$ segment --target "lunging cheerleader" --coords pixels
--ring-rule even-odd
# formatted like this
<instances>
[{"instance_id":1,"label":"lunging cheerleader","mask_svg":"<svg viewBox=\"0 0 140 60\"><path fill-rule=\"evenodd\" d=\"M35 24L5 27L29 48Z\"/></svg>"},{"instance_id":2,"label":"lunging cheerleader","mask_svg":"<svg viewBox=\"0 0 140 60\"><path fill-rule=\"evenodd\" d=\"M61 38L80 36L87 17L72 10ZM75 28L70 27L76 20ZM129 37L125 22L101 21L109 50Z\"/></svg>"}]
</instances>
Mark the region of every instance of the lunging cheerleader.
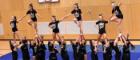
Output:
<instances>
[{"instance_id":1,"label":"lunging cheerleader","mask_svg":"<svg viewBox=\"0 0 140 60\"><path fill-rule=\"evenodd\" d=\"M29 4L29 9L26 14L26 15L21 18L21 20L28 15L29 15L31 19L28 21L28 24L35 29L36 34L38 34L37 31L38 33L37 28L37 18L36 14L37 16L37 12L34 8L32 4Z\"/></svg>"},{"instance_id":2,"label":"lunging cheerleader","mask_svg":"<svg viewBox=\"0 0 140 60\"><path fill-rule=\"evenodd\" d=\"M68 14L66 17L73 15L75 17L74 21L78 26L80 30L80 35L84 37L83 35L82 22L82 12L77 2L76 4L75 2L74 7L74 8L71 12L71 14Z\"/></svg>"}]
</instances>

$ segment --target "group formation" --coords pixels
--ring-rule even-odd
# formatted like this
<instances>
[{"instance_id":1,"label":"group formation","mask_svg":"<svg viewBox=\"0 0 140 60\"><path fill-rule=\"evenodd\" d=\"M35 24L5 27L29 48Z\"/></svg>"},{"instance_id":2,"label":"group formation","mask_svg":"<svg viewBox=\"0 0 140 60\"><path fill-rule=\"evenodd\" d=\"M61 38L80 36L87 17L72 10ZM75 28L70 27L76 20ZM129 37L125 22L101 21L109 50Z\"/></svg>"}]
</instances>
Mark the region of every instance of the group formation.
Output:
<instances>
[{"instance_id":1,"label":"group formation","mask_svg":"<svg viewBox=\"0 0 140 60\"><path fill-rule=\"evenodd\" d=\"M11 46L13 60L18 60L18 56L17 49L20 48L22 52L22 54L23 60L30 60L30 53L28 49L29 48L31 48L33 53L32 54L32 60L45 60L45 51L47 50L49 50L49 60L57 60L57 54L60 53L63 60L68 60L70 59L68 53L66 45L67 45L65 40L63 36L60 36L59 31L59 26L58 28L59 23L63 21L70 16L74 16L74 23L76 23L80 30L80 33L77 40L76 38L76 41L70 41L73 49L73 52L74 60L87 60L86 44L87 44L84 35L82 27L82 20L83 22L82 15L82 11L79 6L78 3L75 3L72 11L67 15L60 19L57 19L55 15L54 14L51 18L51 21L48 26L52 29L53 35L52 33L53 38L51 42L50 40L48 43L48 49L46 47L43 41L43 36L39 35L38 33L37 24L37 20L38 22L37 16L39 16L34 8L32 4L29 4L29 9L26 14L26 15L19 19L16 18L16 16L12 16L10 23L12 29L13 35L13 40L10 40L10 48ZM103 14L99 14L99 18L97 22L96 21L96 25L98 25L99 31L99 36L97 40L97 41L92 40L88 41L90 42L91 54L92 60L98 60L99 58L97 52L98 54L98 46L101 45L102 45L103 49L103 59L106 60L112 60L112 53L113 49L116 53L115 54L115 59L118 60L130 60L130 47L134 48L133 44L132 44L128 38L129 37L129 33L125 34L123 34L122 30L121 25L123 21L123 14L120 9L121 3L118 3L112 2L112 16L110 17L108 21L104 19ZM17 24L18 23L24 19L28 14L30 17L30 21L29 19L28 23L35 31L35 37L32 41L28 41L25 37L20 38L19 44L16 43L16 37L18 37L19 39L19 36L17 32L18 31ZM118 26L118 30L119 32L115 40L111 41L107 41L109 40L106 33L106 24L112 22L116 22ZM122 41L123 43L123 51L122 54L118 46L118 41ZM59 42L60 48L59 50L55 48L55 41ZM101 44L98 43L100 42Z\"/></svg>"}]
</instances>

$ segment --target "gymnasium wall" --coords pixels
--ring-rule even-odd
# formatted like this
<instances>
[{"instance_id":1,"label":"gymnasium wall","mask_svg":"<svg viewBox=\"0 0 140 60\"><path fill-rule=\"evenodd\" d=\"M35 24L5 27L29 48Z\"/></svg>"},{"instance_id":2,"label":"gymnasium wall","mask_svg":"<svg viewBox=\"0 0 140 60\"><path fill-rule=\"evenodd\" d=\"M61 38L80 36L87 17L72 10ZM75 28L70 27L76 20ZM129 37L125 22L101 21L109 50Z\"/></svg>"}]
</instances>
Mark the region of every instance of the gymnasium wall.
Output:
<instances>
[{"instance_id":1,"label":"gymnasium wall","mask_svg":"<svg viewBox=\"0 0 140 60\"><path fill-rule=\"evenodd\" d=\"M49 22L50 20L51 15L56 15L58 19L59 19L64 16L68 14L69 14L72 9L74 3L77 2L79 3L81 8L83 12L83 20L88 21L96 21L94 20L98 19L98 15L99 13L103 13L105 16L104 18L108 20L111 15L111 0L60 0L60 2L58 3L54 3L38 4L37 0L0 0L0 23L4 24L3 25L4 33L3 35L0 35L0 39L10 39L12 38L12 34L10 28L9 22L12 15L14 15L18 17L16 18L20 18L25 15L28 8L28 4L31 3L33 3L34 6L36 10L37 9L39 16L38 18L39 22ZM124 15L123 29L124 33L125 33L129 32L131 36L129 36L133 39L139 39L140 33L139 31L140 29L139 23L140 21L139 13L140 15L139 9L140 11L140 2L139 0L117 0L117 2L120 1L122 4L121 9ZM27 24L27 20L29 20L29 17L26 17L22 22L18 24L19 32L20 35L23 36L27 36L27 38L32 39L34 35L34 32L31 27ZM109 23L107 26L107 30L109 38L114 39L117 34L117 27L115 23ZM97 34L86 34L86 37L90 39L90 38L95 39L97 38ZM75 38L78 36L76 35L71 34L67 34L66 33L65 38ZM72 16L65 20L68 21L73 20ZM45 35L45 38L51 38L51 37L50 33L49 35Z\"/></svg>"}]
</instances>

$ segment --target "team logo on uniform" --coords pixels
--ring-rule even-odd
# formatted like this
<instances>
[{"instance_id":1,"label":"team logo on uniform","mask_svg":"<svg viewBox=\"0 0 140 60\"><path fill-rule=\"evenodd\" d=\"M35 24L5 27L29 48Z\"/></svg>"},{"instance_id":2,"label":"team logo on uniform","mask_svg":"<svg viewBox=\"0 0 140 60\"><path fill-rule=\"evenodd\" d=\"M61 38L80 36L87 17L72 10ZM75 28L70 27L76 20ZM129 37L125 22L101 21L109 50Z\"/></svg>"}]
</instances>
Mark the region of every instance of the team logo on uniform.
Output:
<instances>
[{"instance_id":1,"label":"team logo on uniform","mask_svg":"<svg viewBox=\"0 0 140 60\"><path fill-rule=\"evenodd\" d=\"M79 13L77 12L73 15L75 15L75 17L79 17Z\"/></svg>"},{"instance_id":2,"label":"team logo on uniform","mask_svg":"<svg viewBox=\"0 0 140 60\"><path fill-rule=\"evenodd\" d=\"M33 18L35 18L35 15L36 14L32 13L29 15Z\"/></svg>"},{"instance_id":3,"label":"team logo on uniform","mask_svg":"<svg viewBox=\"0 0 140 60\"><path fill-rule=\"evenodd\" d=\"M49 26L53 29L57 28L56 27L56 26L57 25L53 24Z\"/></svg>"},{"instance_id":4,"label":"team logo on uniform","mask_svg":"<svg viewBox=\"0 0 140 60\"><path fill-rule=\"evenodd\" d=\"M13 22L12 24L11 22L11 27L14 28L15 27Z\"/></svg>"},{"instance_id":5,"label":"team logo on uniform","mask_svg":"<svg viewBox=\"0 0 140 60\"><path fill-rule=\"evenodd\" d=\"M99 29L105 28L104 27L104 23L99 23Z\"/></svg>"}]
</instances>

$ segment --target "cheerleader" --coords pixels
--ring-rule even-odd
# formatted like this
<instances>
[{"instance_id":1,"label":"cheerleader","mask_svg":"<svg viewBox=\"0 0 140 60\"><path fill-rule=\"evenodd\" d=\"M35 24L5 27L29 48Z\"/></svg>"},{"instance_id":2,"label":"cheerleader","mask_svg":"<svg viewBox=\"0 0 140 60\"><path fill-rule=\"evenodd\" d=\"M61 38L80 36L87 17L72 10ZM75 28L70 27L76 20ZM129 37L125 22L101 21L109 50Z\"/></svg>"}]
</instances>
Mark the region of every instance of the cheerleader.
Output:
<instances>
[{"instance_id":1,"label":"cheerleader","mask_svg":"<svg viewBox=\"0 0 140 60\"><path fill-rule=\"evenodd\" d=\"M56 19L56 16L52 16L51 21L49 24L49 27L52 29L53 33L53 38L54 42L56 40L62 40L61 39L59 32L59 27L58 26L61 21L64 20L65 17L59 20ZM58 36L58 39L57 38Z\"/></svg>"},{"instance_id":2,"label":"cheerleader","mask_svg":"<svg viewBox=\"0 0 140 60\"><path fill-rule=\"evenodd\" d=\"M97 46L97 42L92 40L93 41L90 41L91 52L91 56L92 60L98 60L97 50L98 52Z\"/></svg>"},{"instance_id":3,"label":"cheerleader","mask_svg":"<svg viewBox=\"0 0 140 60\"><path fill-rule=\"evenodd\" d=\"M57 60L57 55L58 51L56 49L54 45L54 43L48 42L48 46L50 54L49 56L49 60Z\"/></svg>"},{"instance_id":4,"label":"cheerleader","mask_svg":"<svg viewBox=\"0 0 140 60\"><path fill-rule=\"evenodd\" d=\"M28 42L26 38L27 37L23 37L21 41L20 42L20 47L22 54L22 56L23 60L30 60L30 56L28 46Z\"/></svg>"},{"instance_id":5,"label":"cheerleader","mask_svg":"<svg viewBox=\"0 0 140 60\"><path fill-rule=\"evenodd\" d=\"M100 41L103 36L103 39L109 39L107 38L106 29L106 24L109 22L103 19L103 15L101 14L99 14L99 19L96 23L97 26L98 24L99 32L98 43Z\"/></svg>"},{"instance_id":6,"label":"cheerleader","mask_svg":"<svg viewBox=\"0 0 140 60\"><path fill-rule=\"evenodd\" d=\"M17 42L13 41L10 40L9 42L12 53L12 60L18 60L18 55L17 48L18 48L16 43Z\"/></svg>"},{"instance_id":7,"label":"cheerleader","mask_svg":"<svg viewBox=\"0 0 140 60\"><path fill-rule=\"evenodd\" d=\"M35 60L36 60L37 52L37 44L36 40L37 42L37 37L35 37L34 41L30 41L30 47L32 50L33 54L32 55L32 59Z\"/></svg>"},{"instance_id":8,"label":"cheerleader","mask_svg":"<svg viewBox=\"0 0 140 60\"><path fill-rule=\"evenodd\" d=\"M82 15L81 15L82 13L81 9L79 7L78 3L75 3L74 6L74 8L71 12L72 16L73 14L76 20L75 21L76 25L77 24L80 29L80 33L83 34L82 25Z\"/></svg>"},{"instance_id":9,"label":"cheerleader","mask_svg":"<svg viewBox=\"0 0 140 60\"><path fill-rule=\"evenodd\" d=\"M86 42L84 42L84 40L81 42L73 42L71 41L72 46L73 50L73 52L74 60L86 60L87 59L86 50L86 46L85 48Z\"/></svg>"},{"instance_id":10,"label":"cheerleader","mask_svg":"<svg viewBox=\"0 0 140 60\"><path fill-rule=\"evenodd\" d=\"M16 40L16 35L19 39L19 36L17 32L18 31L17 24L19 21L18 22L16 16L12 16L12 18L10 22L11 27L13 34L13 39Z\"/></svg>"},{"instance_id":11,"label":"cheerleader","mask_svg":"<svg viewBox=\"0 0 140 60\"><path fill-rule=\"evenodd\" d=\"M87 60L86 47L86 42L83 40L84 41L80 42L78 52L78 60Z\"/></svg>"},{"instance_id":12,"label":"cheerleader","mask_svg":"<svg viewBox=\"0 0 140 60\"><path fill-rule=\"evenodd\" d=\"M71 14L68 14L66 17L73 15L75 18L74 17L74 22L77 24L80 29L80 35L84 37L83 35L82 22L82 12L77 2L76 4L75 2L74 7L74 8L71 12Z\"/></svg>"},{"instance_id":13,"label":"cheerleader","mask_svg":"<svg viewBox=\"0 0 140 60\"><path fill-rule=\"evenodd\" d=\"M123 14L120 8L121 4L119 4L121 3L117 4L114 2L112 2L112 15L110 20L113 22L116 22L119 26L119 32L121 32L121 30L120 26L123 20Z\"/></svg>"},{"instance_id":14,"label":"cheerleader","mask_svg":"<svg viewBox=\"0 0 140 60\"><path fill-rule=\"evenodd\" d=\"M112 50L111 43L109 41L105 40L104 39L104 43L102 43L103 47L103 59L106 60L112 60Z\"/></svg>"},{"instance_id":15,"label":"cheerleader","mask_svg":"<svg viewBox=\"0 0 140 60\"><path fill-rule=\"evenodd\" d=\"M112 45L111 45L113 49L115 52L115 60L120 60L121 56L121 51L120 51L118 46L118 42L120 39L118 36L114 41L113 43L112 41Z\"/></svg>"},{"instance_id":16,"label":"cheerleader","mask_svg":"<svg viewBox=\"0 0 140 60\"><path fill-rule=\"evenodd\" d=\"M46 49L46 47L43 40L37 40L38 44L37 42L37 48L36 52L37 54L36 59L39 60L45 60L46 53L45 55L46 51L45 53ZM43 39L43 37L42 35L40 39Z\"/></svg>"},{"instance_id":17,"label":"cheerleader","mask_svg":"<svg viewBox=\"0 0 140 60\"><path fill-rule=\"evenodd\" d=\"M29 25L35 29L36 35L38 31L37 30L37 15L36 17L37 13L37 12L34 8L32 4L29 4L29 9L26 13L26 15L21 18L20 21L28 15L30 16L30 20L28 22Z\"/></svg>"},{"instance_id":18,"label":"cheerleader","mask_svg":"<svg viewBox=\"0 0 140 60\"><path fill-rule=\"evenodd\" d=\"M78 51L79 43L77 42L71 41L72 46L73 50L73 52L74 60L78 60Z\"/></svg>"},{"instance_id":19,"label":"cheerleader","mask_svg":"<svg viewBox=\"0 0 140 60\"><path fill-rule=\"evenodd\" d=\"M58 42L61 48L60 51L62 58L62 60L69 60L68 52L67 51L66 46L66 42L63 40L64 41L60 41Z\"/></svg>"},{"instance_id":20,"label":"cheerleader","mask_svg":"<svg viewBox=\"0 0 140 60\"><path fill-rule=\"evenodd\" d=\"M131 58L130 48L131 46L133 50L135 47L130 41L129 38L129 34L126 35L128 36L124 36L123 34L123 37L127 39L123 40L124 44L123 47L123 51L122 60L131 60L130 56Z\"/></svg>"}]
</instances>

